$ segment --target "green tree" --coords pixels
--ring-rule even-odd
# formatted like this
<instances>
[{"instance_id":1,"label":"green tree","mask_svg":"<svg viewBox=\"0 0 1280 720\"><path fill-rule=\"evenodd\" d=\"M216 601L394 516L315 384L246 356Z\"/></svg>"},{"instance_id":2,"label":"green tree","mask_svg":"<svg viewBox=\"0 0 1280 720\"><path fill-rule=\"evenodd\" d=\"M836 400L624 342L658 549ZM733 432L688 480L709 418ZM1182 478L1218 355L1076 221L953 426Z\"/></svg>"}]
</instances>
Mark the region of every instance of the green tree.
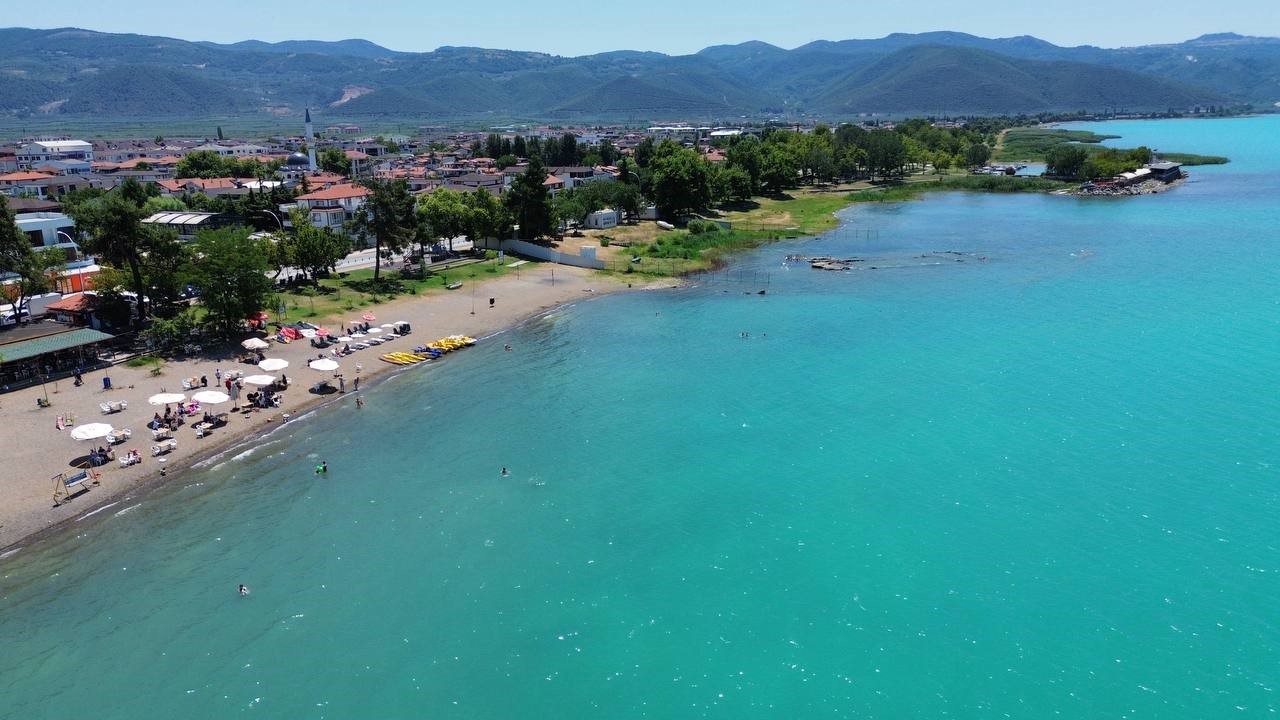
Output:
<instances>
[{"instance_id":1,"label":"green tree","mask_svg":"<svg viewBox=\"0 0 1280 720\"><path fill-rule=\"evenodd\" d=\"M892 174L900 173L906 162L906 149L903 144L901 135L893 131L880 129L869 132L867 139L867 164L874 178L876 174L886 177Z\"/></svg>"},{"instance_id":2,"label":"green tree","mask_svg":"<svg viewBox=\"0 0 1280 720\"><path fill-rule=\"evenodd\" d=\"M506 237L510 236L511 226L510 215L497 197L482 188L463 195L463 200L469 209L466 234L473 242L481 239Z\"/></svg>"},{"instance_id":3,"label":"green tree","mask_svg":"<svg viewBox=\"0 0 1280 720\"><path fill-rule=\"evenodd\" d=\"M931 154L931 162L936 173L941 175L946 173L953 163L953 156L945 150L940 150Z\"/></svg>"},{"instance_id":4,"label":"green tree","mask_svg":"<svg viewBox=\"0 0 1280 720\"><path fill-rule=\"evenodd\" d=\"M290 264L304 271L314 284L318 285L318 277L321 272L335 270L337 262L350 253L351 245L349 239L333 232L328 228L318 228L312 224L306 210L295 208L289 213L294 233L281 238L288 248L284 256L288 259ZM268 265L275 253L268 250Z\"/></svg>"},{"instance_id":5,"label":"green tree","mask_svg":"<svg viewBox=\"0 0 1280 720\"><path fill-rule=\"evenodd\" d=\"M726 153L726 166L730 168L736 168L746 173L751 185L751 195L755 195L761 187L761 180L763 153L760 141L752 135L738 138L732 142Z\"/></svg>"},{"instance_id":6,"label":"green tree","mask_svg":"<svg viewBox=\"0 0 1280 720\"><path fill-rule=\"evenodd\" d=\"M379 281L381 262L384 252L388 254L397 252L413 242L417 234L417 223L414 208L414 200L404 180L384 180L371 178L360 181L370 192L364 205L351 223L352 230L367 241L372 239L375 250L374 282Z\"/></svg>"},{"instance_id":7,"label":"green tree","mask_svg":"<svg viewBox=\"0 0 1280 720\"><path fill-rule=\"evenodd\" d=\"M966 152L966 162L969 167L980 167L986 165L991 157L991 149L984 143L979 142L970 145Z\"/></svg>"},{"instance_id":8,"label":"green tree","mask_svg":"<svg viewBox=\"0 0 1280 720\"><path fill-rule=\"evenodd\" d=\"M145 189L131 177L118 187L103 195L95 197L85 196L85 201L65 206L67 213L75 219L77 227L87 232L86 250L103 258L108 263L127 271L130 278L129 288L137 294L136 311L139 323L149 314L146 301L147 291L143 259L149 251L166 242L166 237L140 222L146 216L144 206L148 199Z\"/></svg>"},{"instance_id":9,"label":"green tree","mask_svg":"<svg viewBox=\"0 0 1280 720\"><path fill-rule=\"evenodd\" d=\"M462 193L445 188L439 188L429 193L418 196L416 203L416 215L426 235L436 241L447 240L449 251L453 252L453 241L455 237L466 234L468 229L471 209L464 200Z\"/></svg>"},{"instance_id":10,"label":"green tree","mask_svg":"<svg viewBox=\"0 0 1280 720\"><path fill-rule=\"evenodd\" d=\"M317 158L317 166L324 171L346 176L350 174L352 165L350 160L342 150L338 147L330 146L321 150Z\"/></svg>"},{"instance_id":11,"label":"green tree","mask_svg":"<svg viewBox=\"0 0 1280 720\"><path fill-rule=\"evenodd\" d=\"M519 229L519 236L523 239L532 240L549 233L551 229L552 217L548 191L545 185L547 174L541 160L532 156L525 172L518 176L504 196L504 203Z\"/></svg>"},{"instance_id":12,"label":"green tree","mask_svg":"<svg viewBox=\"0 0 1280 720\"><path fill-rule=\"evenodd\" d=\"M771 193L779 193L796 185L799 171L799 164L792 149L783 143L773 142L764 143L761 155L759 180L764 189Z\"/></svg>"},{"instance_id":13,"label":"green tree","mask_svg":"<svg viewBox=\"0 0 1280 720\"><path fill-rule=\"evenodd\" d=\"M26 234L17 226L15 216L4 197L0 195L0 275L11 274L18 276L16 281L4 286L15 309L15 313L24 307L31 296L46 291L49 285L47 258L37 251Z\"/></svg>"},{"instance_id":14,"label":"green tree","mask_svg":"<svg viewBox=\"0 0 1280 720\"><path fill-rule=\"evenodd\" d=\"M652 164L653 173L650 193L663 217L678 219L708 206L710 202L711 178L709 163L696 151L684 148L668 140L660 144L655 152Z\"/></svg>"},{"instance_id":15,"label":"green tree","mask_svg":"<svg viewBox=\"0 0 1280 720\"><path fill-rule=\"evenodd\" d=\"M224 158L214 151L202 150L189 153L178 161L175 171L177 178L206 178L225 177L229 174L227 164Z\"/></svg>"},{"instance_id":16,"label":"green tree","mask_svg":"<svg viewBox=\"0 0 1280 720\"><path fill-rule=\"evenodd\" d=\"M637 166L641 168L648 168L653 159L656 148L655 140L651 137L646 137L635 147L633 156Z\"/></svg>"},{"instance_id":17,"label":"green tree","mask_svg":"<svg viewBox=\"0 0 1280 720\"><path fill-rule=\"evenodd\" d=\"M241 326L245 318L265 307L273 286L266 274L270 268L268 260L269 253L264 241L251 238L249 229L228 227L214 230L203 230L198 233L194 248L197 260L189 265L189 277L200 288L200 302L206 310L206 321L215 331L225 335L234 334Z\"/></svg>"},{"instance_id":18,"label":"green tree","mask_svg":"<svg viewBox=\"0 0 1280 720\"><path fill-rule=\"evenodd\" d=\"M1083 177L1083 169L1088 157L1088 152L1081 147L1064 143L1051 148L1045 153L1046 163L1046 174L1066 178L1079 179Z\"/></svg>"},{"instance_id":19,"label":"green tree","mask_svg":"<svg viewBox=\"0 0 1280 720\"><path fill-rule=\"evenodd\" d=\"M495 162L497 169L502 170L517 165L519 161L515 154L506 154L497 158Z\"/></svg>"}]
</instances>

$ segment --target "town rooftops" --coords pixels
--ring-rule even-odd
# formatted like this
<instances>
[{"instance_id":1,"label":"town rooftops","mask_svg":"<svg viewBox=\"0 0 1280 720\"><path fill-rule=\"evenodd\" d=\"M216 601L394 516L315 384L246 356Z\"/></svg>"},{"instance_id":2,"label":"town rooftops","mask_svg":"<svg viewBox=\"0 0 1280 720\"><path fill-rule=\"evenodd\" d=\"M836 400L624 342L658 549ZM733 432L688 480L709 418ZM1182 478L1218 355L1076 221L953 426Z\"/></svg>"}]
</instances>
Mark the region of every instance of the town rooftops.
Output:
<instances>
[{"instance_id":1,"label":"town rooftops","mask_svg":"<svg viewBox=\"0 0 1280 720\"><path fill-rule=\"evenodd\" d=\"M34 141L30 145L36 145L48 150L56 150L60 151L71 150L82 150L89 149L93 146L88 142L81 140L49 140L47 141Z\"/></svg>"},{"instance_id":2,"label":"town rooftops","mask_svg":"<svg viewBox=\"0 0 1280 720\"><path fill-rule=\"evenodd\" d=\"M89 293L80 293L72 295L67 295L55 302L51 303L46 306L46 311L77 313L83 313L91 310L97 305L97 296Z\"/></svg>"},{"instance_id":3,"label":"town rooftops","mask_svg":"<svg viewBox=\"0 0 1280 720\"><path fill-rule=\"evenodd\" d=\"M339 184L331 187L301 195L295 199L299 200L312 201L339 200L366 196L371 194L370 189L349 184Z\"/></svg>"},{"instance_id":4,"label":"town rooftops","mask_svg":"<svg viewBox=\"0 0 1280 720\"><path fill-rule=\"evenodd\" d=\"M0 182L25 182L51 179L56 176L47 173L24 171L19 171L0 175Z\"/></svg>"}]
</instances>

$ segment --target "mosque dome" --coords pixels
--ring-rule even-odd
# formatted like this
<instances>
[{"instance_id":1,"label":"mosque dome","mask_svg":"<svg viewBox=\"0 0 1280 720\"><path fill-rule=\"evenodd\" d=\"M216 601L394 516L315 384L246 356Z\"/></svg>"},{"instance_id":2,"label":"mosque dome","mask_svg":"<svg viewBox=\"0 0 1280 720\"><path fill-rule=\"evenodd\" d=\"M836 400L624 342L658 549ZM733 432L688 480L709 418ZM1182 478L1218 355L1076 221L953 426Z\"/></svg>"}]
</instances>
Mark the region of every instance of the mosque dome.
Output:
<instances>
[{"instance_id":1,"label":"mosque dome","mask_svg":"<svg viewBox=\"0 0 1280 720\"><path fill-rule=\"evenodd\" d=\"M289 155L284 164L289 167L308 167L310 163L307 155L299 152L296 152Z\"/></svg>"}]
</instances>

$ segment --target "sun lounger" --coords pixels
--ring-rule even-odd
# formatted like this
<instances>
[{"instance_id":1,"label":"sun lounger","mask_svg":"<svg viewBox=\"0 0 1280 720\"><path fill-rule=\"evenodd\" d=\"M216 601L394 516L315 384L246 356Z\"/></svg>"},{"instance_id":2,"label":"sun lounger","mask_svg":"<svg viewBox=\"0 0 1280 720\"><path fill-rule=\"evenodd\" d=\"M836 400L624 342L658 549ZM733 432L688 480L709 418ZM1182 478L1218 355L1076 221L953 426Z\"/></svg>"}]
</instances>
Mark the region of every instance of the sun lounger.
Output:
<instances>
[{"instance_id":1,"label":"sun lounger","mask_svg":"<svg viewBox=\"0 0 1280 720\"><path fill-rule=\"evenodd\" d=\"M176 449L177 445L176 440L169 440L152 446L151 451L153 457L164 455Z\"/></svg>"},{"instance_id":2,"label":"sun lounger","mask_svg":"<svg viewBox=\"0 0 1280 720\"><path fill-rule=\"evenodd\" d=\"M350 346L357 350L361 350L366 349L371 346L367 344L362 342L357 343Z\"/></svg>"},{"instance_id":3,"label":"sun lounger","mask_svg":"<svg viewBox=\"0 0 1280 720\"><path fill-rule=\"evenodd\" d=\"M111 401L113 402L100 403L99 405L103 414L112 414L120 412L128 408L127 401Z\"/></svg>"}]
</instances>

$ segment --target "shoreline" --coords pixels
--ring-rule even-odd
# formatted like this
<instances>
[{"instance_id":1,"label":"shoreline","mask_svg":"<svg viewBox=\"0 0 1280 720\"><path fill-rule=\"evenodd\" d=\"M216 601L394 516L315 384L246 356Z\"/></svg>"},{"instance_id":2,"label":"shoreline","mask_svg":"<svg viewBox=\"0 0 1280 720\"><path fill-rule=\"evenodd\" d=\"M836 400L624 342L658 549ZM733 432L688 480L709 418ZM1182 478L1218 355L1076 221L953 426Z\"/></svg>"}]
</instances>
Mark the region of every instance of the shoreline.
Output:
<instances>
[{"instance_id":1,"label":"shoreline","mask_svg":"<svg viewBox=\"0 0 1280 720\"><path fill-rule=\"evenodd\" d=\"M0 407L0 422L18 429L15 445L29 457L17 457L0 484L0 561L13 557L124 501L151 494L190 472L266 437L281 427L356 396L357 390L318 396L306 390L315 381L329 376L301 366L318 352L307 343L273 344L267 356L299 360L288 368L294 373L282 409L233 415L230 423L204 439L196 439L188 424L174 433L180 444L163 465L144 451L142 464L124 469L115 461L96 468L101 482L58 506L51 506L51 477L72 468L60 459L86 446L48 428L72 395L78 395L76 405L94 407L108 395L116 399L129 392L128 414L143 421L121 422L117 427L136 427L139 433L116 449L150 448L145 422L156 409L145 400L159 386L182 377L212 376L214 366L238 369L236 363L220 354L168 363L164 378L149 377L147 368L127 368L121 364L85 374L85 386L52 390L58 396L53 412L36 408L35 398L44 392L39 385L6 394ZM472 293L464 295L439 294L399 298L371 309L377 313L407 317L413 327L412 334L342 359L346 378L358 377L366 390L417 367L382 362L381 354L409 349L448 334L469 334L481 342L519 327L536 318L587 299L629 290L625 281L576 268L558 266L554 286L545 282L546 269L479 282ZM504 300L495 313L468 311L476 292ZM102 416L88 410L77 413L77 423L110 421L118 415ZM95 388L104 374L111 374L115 388L109 393ZM672 287L672 281L666 279L635 286L635 290ZM36 412L38 421L23 417ZM51 454L60 460L47 462Z\"/></svg>"}]
</instances>

